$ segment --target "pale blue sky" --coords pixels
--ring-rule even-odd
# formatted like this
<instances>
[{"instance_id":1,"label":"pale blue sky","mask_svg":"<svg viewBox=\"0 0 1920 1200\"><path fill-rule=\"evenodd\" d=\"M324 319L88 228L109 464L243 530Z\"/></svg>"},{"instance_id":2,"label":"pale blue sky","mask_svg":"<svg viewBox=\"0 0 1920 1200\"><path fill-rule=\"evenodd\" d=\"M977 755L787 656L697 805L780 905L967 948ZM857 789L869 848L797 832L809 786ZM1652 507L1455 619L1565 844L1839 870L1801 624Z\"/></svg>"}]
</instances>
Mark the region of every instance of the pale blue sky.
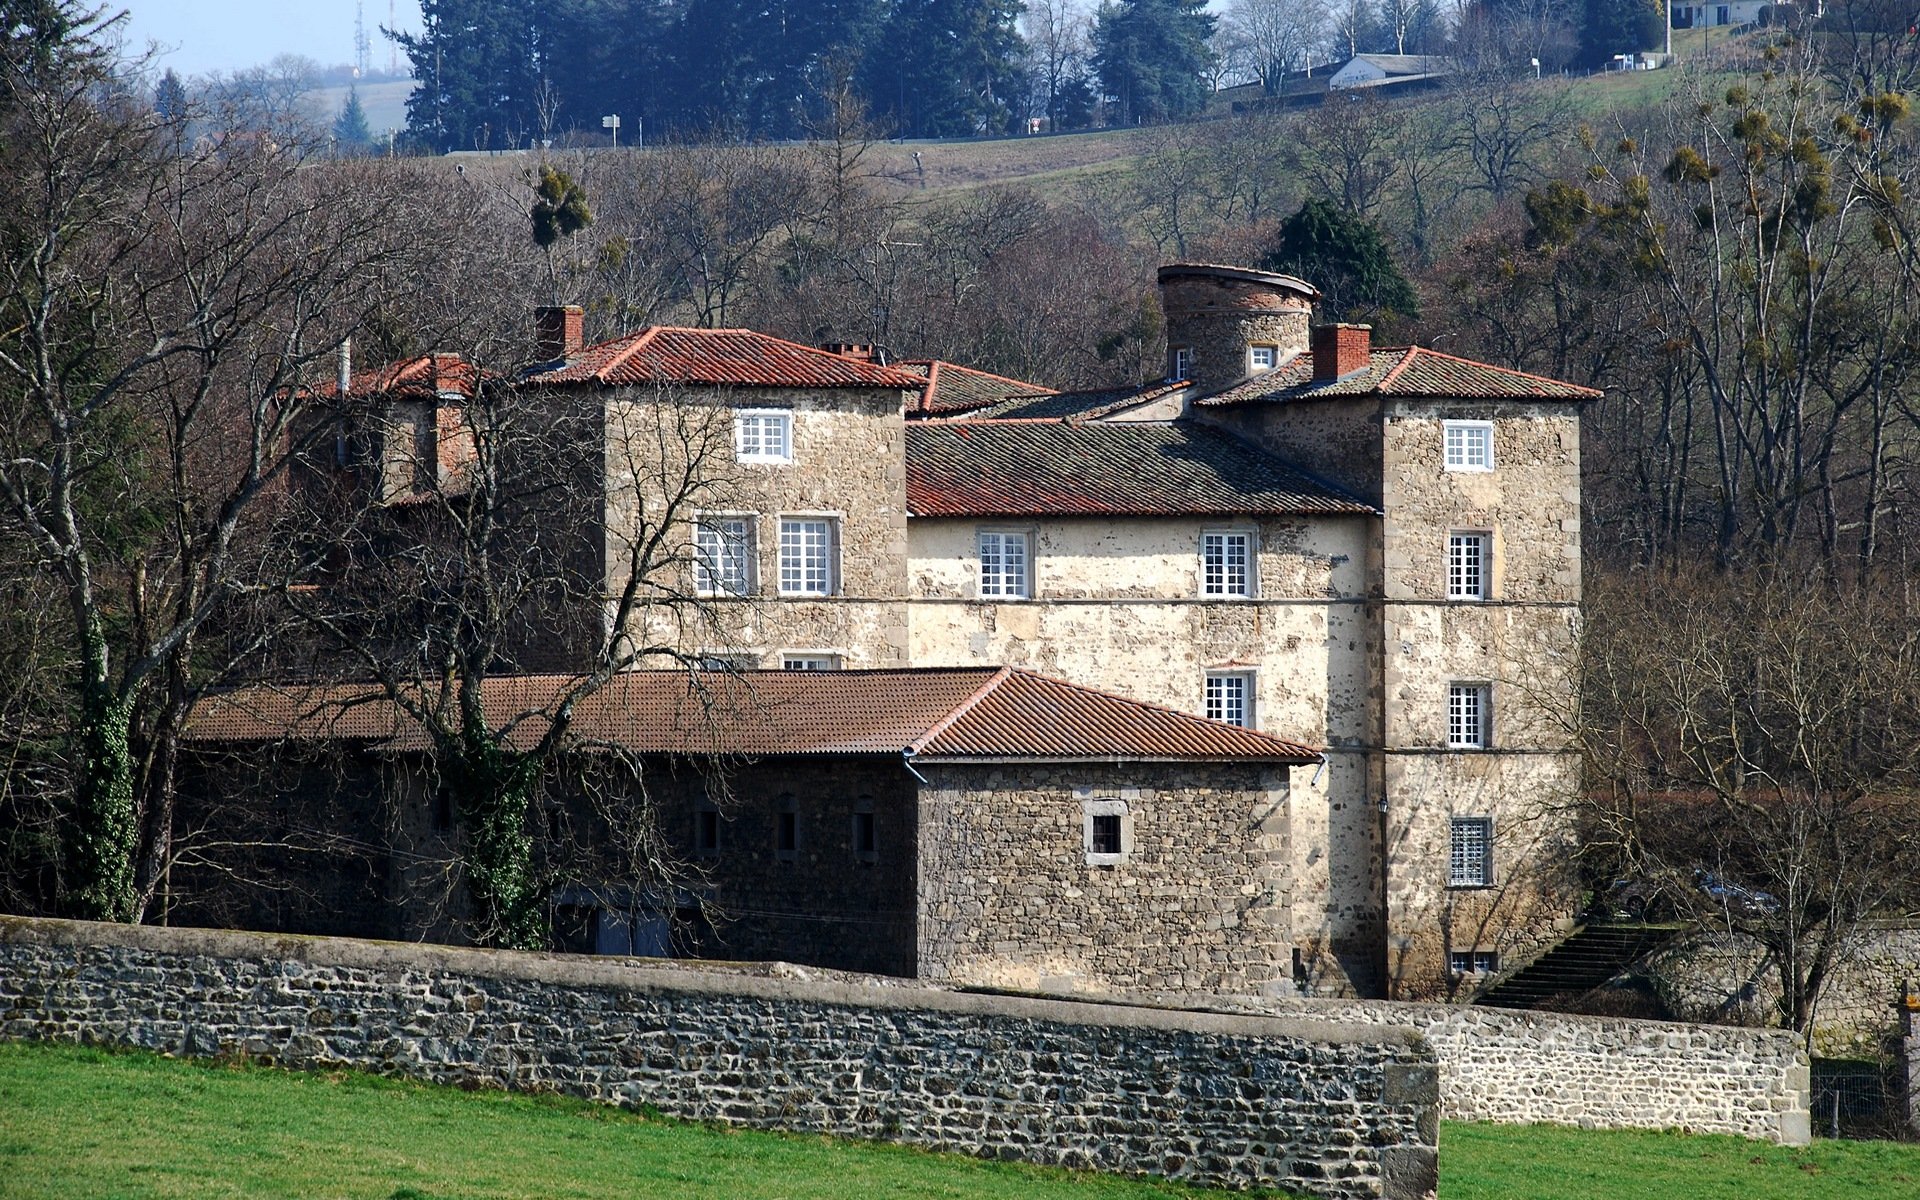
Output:
<instances>
[{"instance_id":1,"label":"pale blue sky","mask_svg":"<svg viewBox=\"0 0 1920 1200\"><path fill-rule=\"evenodd\" d=\"M283 52L303 54L324 66L353 63L356 0L117 0L129 13L127 40L129 50L142 49L150 40L164 47L159 64L186 75L239 69L259 64ZM389 0L363 0L373 68L385 69L393 46L378 31L389 19ZM394 24L402 30L418 30L420 22L417 0L391 0Z\"/></svg>"}]
</instances>

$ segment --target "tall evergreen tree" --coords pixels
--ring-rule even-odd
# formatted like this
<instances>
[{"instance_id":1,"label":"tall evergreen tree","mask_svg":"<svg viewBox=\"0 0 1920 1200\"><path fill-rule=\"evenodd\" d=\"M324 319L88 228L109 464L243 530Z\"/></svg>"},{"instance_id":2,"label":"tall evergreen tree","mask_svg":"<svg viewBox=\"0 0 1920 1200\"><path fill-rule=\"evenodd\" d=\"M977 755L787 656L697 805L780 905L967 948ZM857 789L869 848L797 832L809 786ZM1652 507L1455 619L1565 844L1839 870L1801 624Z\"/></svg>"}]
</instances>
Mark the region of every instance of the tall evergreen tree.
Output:
<instances>
[{"instance_id":1,"label":"tall evergreen tree","mask_svg":"<svg viewBox=\"0 0 1920 1200\"><path fill-rule=\"evenodd\" d=\"M155 86L154 111L165 121L175 121L184 118L188 105L188 98L184 85L175 71L169 68Z\"/></svg>"},{"instance_id":2,"label":"tall evergreen tree","mask_svg":"<svg viewBox=\"0 0 1920 1200\"><path fill-rule=\"evenodd\" d=\"M540 63L536 62L535 0L421 0L422 28L418 34L390 33L406 51L419 84L408 101L409 132L436 150L501 148L522 143L536 126L534 93L538 85Z\"/></svg>"},{"instance_id":3,"label":"tall evergreen tree","mask_svg":"<svg viewBox=\"0 0 1920 1200\"><path fill-rule=\"evenodd\" d=\"M1216 19L1206 11L1206 0L1120 0L1103 5L1096 16L1092 37L1095 69L1105 91L1118 100L1117 121L1126 125L1184 117L1199 112L1208 101L1207 67L1213 56L1208 44Z\"/></svg>"},{"instance_id":4,"label":"tall evergreen tree","mask_svg":"<svg viewBox=\"0 0 1920 1200\"><path fill-rule=\"evenodd\" d=\"M353 154L365 151L372 144L372 134L362 105L357 96L357 89L350 88L349 95L333 125L333 137L337 148L341 153Z\"/></svg>"},{"instance_id":5,"label":"tall evergreen tree","mask_svg":"<svg viewBox=\"0 0 1920 1200\"><path fill-rule=\"evenodd\" d=\"M868 46L862 81L871 109L903 136L926 137L970 136L1003 128L1018 81L1018 55L1022 42L1015 23L1022 7L1018 0L894 0L879 37Z\"/></svg>"},{"instance_id":6,"label":"tall evergreen tree","mask_svg":"<svg viewBox=\"0 0 1920 1200\"><path fill-rule=\"evenodd\" d=\"M1326 200L1313 198L1282 223L1273 246L1264 257L1260 266L1300 277L1322 291L1322 313L1330 319L1371 318L1392 314L1418 316L1418 297L1393 260L1376 226Z\"/></svg>"}]
</instances>

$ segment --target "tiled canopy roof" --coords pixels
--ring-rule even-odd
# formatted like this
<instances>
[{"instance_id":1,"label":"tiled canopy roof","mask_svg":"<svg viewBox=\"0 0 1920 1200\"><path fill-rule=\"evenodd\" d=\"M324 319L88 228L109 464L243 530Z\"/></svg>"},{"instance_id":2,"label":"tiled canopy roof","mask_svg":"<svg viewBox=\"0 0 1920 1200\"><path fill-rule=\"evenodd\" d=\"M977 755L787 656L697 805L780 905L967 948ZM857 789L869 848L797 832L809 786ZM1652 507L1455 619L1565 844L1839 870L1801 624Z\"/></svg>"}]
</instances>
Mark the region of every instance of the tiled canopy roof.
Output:
<instances>
[{"instance_id":1,"label":"tiled canopy roof","mask_svg":"<svg viewBox=\"0 0 1920 1200\"><path fill-rule=\"evenodd\" d=\"M1283 402L1372 395L1411 398L1582 400L1600 397L1599 390L1470 360L1420 347L1374 349L1368 367L1331 381L1313 381L1313 354L1302 354L1268 372L1250 378L1196 402L1206 407L1256 402Z\"/></svg>"},{"instance_id":2,"label":"tiled canopy roof","mask_svg":"<svg viewBox=\"0 0 1920 1200\"><path fill-rule=\"evenodd\" d=\"M480 376L472 364L458 354L436 353L407 359L381 367L361 370L351 373L349 395L353 397L381 397L397 399L436 399L449 394L471 399ZM331 397L338 394L337 382L330 382L318 390L319 395Z\"/></svg>"},{"instance_id":3,"label":"tiled canopy roof","mask_svg":"<svg viewBox=\"0 0 1920 1200\"><path fill-rule=\"evenodd\" d=\"M624 672L577 705L574 735L644 753L745 756L911 754L932 759L957 758L1237 760L1298 763L1318 761L1316 750L1267 735L1007 667L825 672L752 671L736 674L675 671ZM227 744L280 740L362 740L396 750L424 748L424 733L369 684L300 689L249 688L205 697L191 716L186 735L189 742ZM530 746L546 728L547 716L576 678L568 676L514 676L486 680L482 699L494 728L510 728L513 742Z\"/></svg>"},{"instance_id":4,"label":"tiled canopy roof","mask_svg":"<svg viewBox=\"0 0 1920 1200\"><path fill-rule=\"evenodd\" d=\"M596 383L606 385L677 383L728 386L819 388L878 388L920 391L927 381L921 376L744 329L708 329L656 326L588 347L561 365L534 370L526 379L533 384Z\"/></svg>"},{"instance_id":5,"label":"tiled canopy roof","mask_svg":"<svg viewBox=\"0 0 1920 1200\"><path fill-rule=\"evenodd\" d=\"M918 516L1055 515L1189 515L1373 513L1373 507L1224 431L1191 423L1070 423L1058 421L962 421L910 423L907 429L907 492L909 513Z\"/></svg>"},{"instance_id":6,"label":"tiled canopy roof","mask_svg":"<svg viewBox=\"0 0 1920 1200\"><path fill-rule=\"evenodd\" d=\"M941 360L899 360L893 366L920 376L924 379L921 393L911 415L947 415L975 410L1015 396L1028 397L1052 395L1054 389Z\"/></svg>"}]
</instances>

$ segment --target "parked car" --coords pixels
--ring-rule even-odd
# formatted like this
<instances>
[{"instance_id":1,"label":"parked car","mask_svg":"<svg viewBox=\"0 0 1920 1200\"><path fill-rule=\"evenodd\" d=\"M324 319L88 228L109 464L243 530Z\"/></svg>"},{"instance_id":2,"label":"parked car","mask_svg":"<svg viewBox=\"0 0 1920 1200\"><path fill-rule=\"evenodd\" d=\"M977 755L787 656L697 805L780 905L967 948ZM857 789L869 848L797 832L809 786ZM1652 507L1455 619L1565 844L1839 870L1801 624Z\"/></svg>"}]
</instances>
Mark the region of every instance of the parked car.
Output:
<instances>
[{"instance_id":1,"label":"parked car","mask_svg":"<svg viewBox=\"0 0 1920 1200\"><path fill-rule=\"evenodd\" d=\"M1698 868L1694 873L1694 885L1735 915L1749 917L1767 916L1779 912L1781 906L1778 900L1766 891L1746 888L1713 872Z\"/></svg>"},{"instance_id":2,"label":"parked car","mask_svg":"<svg viewBox=\"0 0 1920 1200\"><path fill-rule=\"evenodd\" d=\"M1595 900L1592 911L1593 918L1639 922L1676 920L1683 905L1670 893L1667 881L1649 877L1616 878ZM1736 917L1751 918L1772 915L1780 910L1779 901L1769 892L1745 887L1703 867L1692 873L1692 886Z\"/></svg>"}]
</instances>

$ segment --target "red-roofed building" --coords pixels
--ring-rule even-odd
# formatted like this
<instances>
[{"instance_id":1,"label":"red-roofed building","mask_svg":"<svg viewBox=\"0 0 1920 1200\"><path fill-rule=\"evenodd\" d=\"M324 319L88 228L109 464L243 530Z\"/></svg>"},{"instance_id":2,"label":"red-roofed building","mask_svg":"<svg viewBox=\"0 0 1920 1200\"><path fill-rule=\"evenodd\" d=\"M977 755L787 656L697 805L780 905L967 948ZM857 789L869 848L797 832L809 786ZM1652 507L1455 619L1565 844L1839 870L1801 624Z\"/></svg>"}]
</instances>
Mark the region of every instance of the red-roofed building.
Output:
<instances>
[{"instance_id":1,"label":"red-roofed building","mask_svg":"<svg viewBox=\"0 0 1920 1200\"><path fill-rule=\"evenodd\" d=\"M582 670L575 641L605 638L607 601L624 589L622 541L650 535L655 469L699 442L701 503L672 519L680 552L652 583L699 606L656 605L632 632L743 674L796 708L729 725L705 748L657 739L674 726L657 685L624 679L591 708L608 742L679 761L703 748L769 764L737 890L733 952L852 964L863 903L892 913L885 970L911 969L986 986L1204 987L1417 997L1470 995L1491 965L1523 962L1554 938L1572 908L1565 810L1579 767L1555 720L1573 689L1571 638L1580 617L1579 409L1593 391L1420 348L1375 349L1366 326L1311 324L1317 292L1302 279L1218 264L1170 264L1158 276L1170 343L1167 378L1139 388L1064 393L931 359L889 363L867 346L810 347L746 330L650 328L589 346L579 309L540 310L538 364L517 385L571 418L592 465L535 524L582 578L551 653L516 660ZM784 866L787 832L819 819L835 855L862 841L859 803L907 785L912 779L912 868L881 898L823 857L812 875ZM1247 757L1224 753L1226 729L1323 754L1312 770L1268 778L1269 807L1249 816ZM1167 881L1257 849L1269 864L1261 914L1205 884ZM1175 729L1204 730L1221 756L1182 762L1178 782L1144 749ZM1175 972L1153 946L1184 940L1234 967ZM1126 887L1154 888L1185 934L1120 902ZM388 756L418 752L392 720L358 739ZM1226 825L1165 824L1162 788ZM952 750L973 774L953 792L925 764ZM495 680L503 696L539 694L544 676ZM421 385L403 370L377 384L401 396ZM1195 797L1216 785L1239 797L1225 810ZM606 909L591 879L572 907ZM828 682L787 682L781 671L833 673ZM990 895L941 890L999 879ZM1219 929L1240 929L1242 941L1217 950ZM705 837L693 808L681 835Z\"/></svg>"}]
</instances>

